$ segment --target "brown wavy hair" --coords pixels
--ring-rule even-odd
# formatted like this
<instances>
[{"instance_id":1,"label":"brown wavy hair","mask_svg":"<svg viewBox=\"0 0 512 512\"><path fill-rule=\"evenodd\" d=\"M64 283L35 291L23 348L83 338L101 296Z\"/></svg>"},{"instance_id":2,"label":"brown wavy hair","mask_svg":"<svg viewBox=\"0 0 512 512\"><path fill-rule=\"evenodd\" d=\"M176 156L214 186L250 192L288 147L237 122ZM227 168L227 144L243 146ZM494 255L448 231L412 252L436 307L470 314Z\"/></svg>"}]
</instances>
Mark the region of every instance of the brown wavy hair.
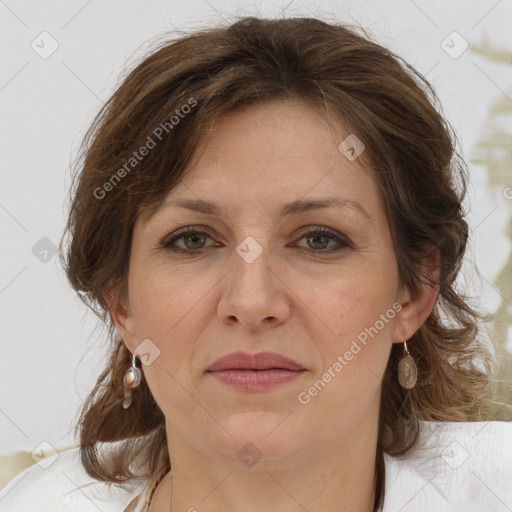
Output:
<instances>
[{"instance_id":1,"label":"brown wavy hair","mask_svg":"<svg viewBox=\"0 0 512 512\"><path fill-rule=\"evenodd\" d=\"M479 314L454 287L469 236L462 206L468 169L456 149L457 139L443 116L436 94L426 79L400 57L372 41L362 29L310 18L266 19L251 17L236 20L233 24L200 31L163 42L130 71L97 116L82 141L71 193L71 208L60 254L71 285L108 326L110 359L86 401L77 424L82 462L89 475L100 480L117 483L143 474L131 464L137 456L148 466L148 477L163 467L170 468L163 413L155 402L145 380L134 391L134 404L123 411L123 375L130 363L129 352L115 331L105 296L113 282L125 294L132 230L138 214L144 209L155 209L184 175L204 130L219 118L243 106L293 98L305 100L331 118L333 114L366 144L364 155L385 200L401 281L414 295L421 282L437 288L439 293L435 308L407 344L419 370L416 387L408 391L398 385L397 366L403 346L393 345L382 385L377 464L376 508L384 501L384 452L396 456L407 452L419 437L420 421L472 421L488 419L491 409L488 394L492 357L478 337ZM423 259L434 251L439 253L438 281L429 280ZM157 145L128 170L125 163L152 138ZM106 456L98 443L115 441ZM158 142L154 130L166 125ZM169 120L177 115L183 119L170 127ZM70 241L64 254L66 234Z\"/></svg>"}]
</instances>

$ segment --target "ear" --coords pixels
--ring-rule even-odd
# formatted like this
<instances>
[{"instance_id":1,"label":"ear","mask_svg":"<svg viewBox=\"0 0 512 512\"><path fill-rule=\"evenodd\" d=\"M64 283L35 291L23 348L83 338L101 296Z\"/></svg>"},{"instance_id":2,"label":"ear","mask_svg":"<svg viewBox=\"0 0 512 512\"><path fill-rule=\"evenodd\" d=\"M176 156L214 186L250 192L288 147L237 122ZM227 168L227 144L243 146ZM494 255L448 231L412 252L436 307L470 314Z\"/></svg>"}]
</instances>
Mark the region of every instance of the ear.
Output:
<instances>
[{"instance_id":1,"label":"ear","mask_svg":"<svg viewBox=\"0 0 512 512\"><path fill-rule=\"evenodd\" d=\"M108 305L109 313L113 323L120 334L127 348L133 353L137 344L135 325L133 314L131 311L127 294L123 292L119 282L110 281L108 285L104 288L103 296Z\"/></svg>"},{"instance_id":2,"label":"ear","mask_svg":"<svg viewBox=\"0 0 512 512\"><path fill-rule=\"evenodd\" d=\"M392 343L401 343L411 338L414 334L425 321L433 309L437 300L439 292L439 267L440 257L438 248L434 248L428 255L422 258L423 266L422 270L423 274L431 283L422 282L426 280L423 276L422 281L418 286L418 293L414 297L409 290L404 288L402 289L398 300L402 307L400 311L396 316L396 320L392 334Z\"/></svg>"}]
</instances>

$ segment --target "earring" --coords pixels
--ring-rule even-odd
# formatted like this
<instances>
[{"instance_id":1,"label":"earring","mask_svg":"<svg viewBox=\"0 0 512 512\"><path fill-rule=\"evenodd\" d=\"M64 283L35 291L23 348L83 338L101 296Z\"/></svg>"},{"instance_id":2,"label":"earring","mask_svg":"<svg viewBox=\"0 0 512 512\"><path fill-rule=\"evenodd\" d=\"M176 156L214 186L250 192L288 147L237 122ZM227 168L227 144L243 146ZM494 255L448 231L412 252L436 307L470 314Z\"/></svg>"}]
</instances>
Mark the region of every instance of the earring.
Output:
<instances>
[{"instance_id":1,"label":"earring","mask_svg":"<svg viewBox=\"0 0 512 512\"><path fill-rule=\"evenodd\" d=\"M406 389L411 389L415 386L417 379L417 368L415 363L408 350L407 345L405 340L404 343L404 355L400 360L398 366L398 379L401 386Z\"/></svg>"},{"instance_id":2,"label":"earring","mask_svg":"<svg viewBox=\"0 0 512 512\"><path fill-rule=\"evenodd\" d=\"M131 356L131 367L125 372L123 380L124 391L124 395L123 408L125 409L129 408L132 402L132 389L137 387L141 381L141 371L136 365L136 357L133 353Z\"/></svg>"}]
</instances>

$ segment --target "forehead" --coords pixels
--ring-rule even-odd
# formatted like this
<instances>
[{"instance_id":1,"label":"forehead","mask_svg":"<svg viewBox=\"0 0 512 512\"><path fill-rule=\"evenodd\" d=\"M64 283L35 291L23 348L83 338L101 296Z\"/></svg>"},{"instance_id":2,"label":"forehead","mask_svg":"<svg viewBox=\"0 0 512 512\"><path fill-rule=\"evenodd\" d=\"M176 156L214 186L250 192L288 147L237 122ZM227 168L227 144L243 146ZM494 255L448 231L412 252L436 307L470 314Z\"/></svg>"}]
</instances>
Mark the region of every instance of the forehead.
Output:
<instances>
[{"instance_id":1,"label":"forehead","mask_svg":"<svg viewBox=\"0 0 512 512\"><path fill-rule=\"evenodd\" d=\"M338 119L332 118L329 123L322 114L319 106L301 99L287 99L248 105L238 109L218 119L204 132L195 154L196 159L200 154L203 161L229 161L246 160L246 163L264 161L302 161L306 156L308 160L314 159L320 165L332 162L334 155L336 159L340 156L338 145L351 131L343 127Z\"/></svg>"},{"instance_id":2,"label":"forehead","mask_svg":"<svg viewBox=\"0 0 512 512\"><path fill-rule=\"evenodd\" d=\"M369 201L379 202L378 193L372 170L365 164L364 153L358 158L350 161L340 149L340 143L352 134L338 121L328 122L318 108L302 100L290 99L248 106L230 113L219 119L204 133L181 182L169 192L161 206L177 198L200 201L228 203L228 207L241 202L262 207L275 204L322 197L343 196L344 201L365 202Z\"/></svg>"}]
</instances>

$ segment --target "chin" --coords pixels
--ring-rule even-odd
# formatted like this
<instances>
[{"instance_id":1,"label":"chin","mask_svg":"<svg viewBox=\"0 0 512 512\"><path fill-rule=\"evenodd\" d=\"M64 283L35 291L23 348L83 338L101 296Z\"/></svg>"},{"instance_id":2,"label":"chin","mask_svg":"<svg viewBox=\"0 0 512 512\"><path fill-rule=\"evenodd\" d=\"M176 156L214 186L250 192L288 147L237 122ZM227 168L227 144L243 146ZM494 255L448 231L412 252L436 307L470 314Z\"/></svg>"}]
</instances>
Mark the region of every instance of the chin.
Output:
<instances>
[{"instance_id":1,"label":"chin","mask_svg":"<svg viewBox=\"0 0 512 512\"><path fill-rule=\"evenodd\" d=\"M260 466L264 465L269 469L277 463L282 463L302 451L305 446L310 446L311 442L304 440L301 432L297 432L294 422L284 416L282 411L278 414L266 411L235 413L227 419L221 422L224 427L231 435L223 435L220 443L216 441L212 443L218 455L230 459L238 464L243 463L249 468L256 464Z\"/></svg>"}]
</instances>

